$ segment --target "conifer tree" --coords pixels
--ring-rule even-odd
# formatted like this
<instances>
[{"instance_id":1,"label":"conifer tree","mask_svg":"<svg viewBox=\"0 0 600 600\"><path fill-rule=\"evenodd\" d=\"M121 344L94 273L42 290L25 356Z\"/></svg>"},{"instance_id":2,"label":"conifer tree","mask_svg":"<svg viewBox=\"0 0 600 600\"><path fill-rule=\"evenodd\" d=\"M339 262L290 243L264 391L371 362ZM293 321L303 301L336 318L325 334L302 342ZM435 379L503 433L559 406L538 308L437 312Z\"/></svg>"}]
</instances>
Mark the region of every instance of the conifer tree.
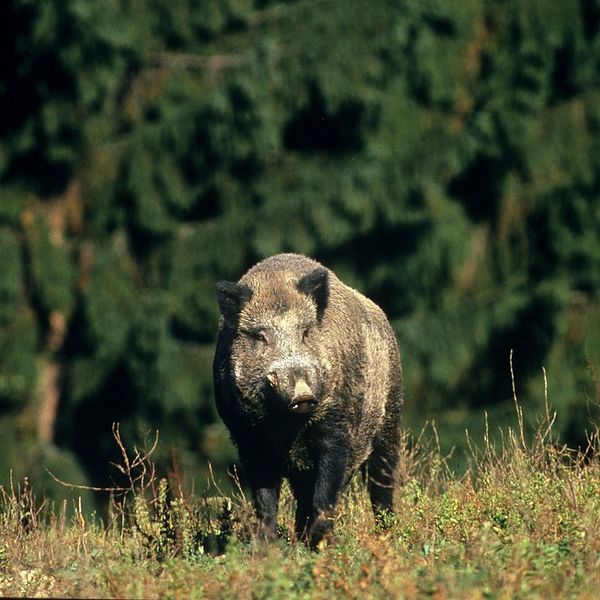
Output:
<instances>
[{"instance_id":1,"label":"conifer tree","mask_svg":"<svg viewBox=\"0 0 600 600\"><path fill-rule=\"evenodd\" d=\"M581 444L598 395L600 256L600 6L596 0L468 0L464 1L218 0L167 2L11 0L2 7L8 34L1 39L4 62L0 99L0 482L44 464L70 464L62 478L106 480L108 461L116 458L110 424L119 420L124 438L136 444L157 427L161 431L160 464L168 467L174 447L187 473L202 473L207 458L223 469L234 457L213 410L210 370L218 316L213 290L216 279L237 279L254 261L275 252L292 251L313 255L384 307L395 327L404 357L407 386L407 423L418 426L427 415L440 415L443 439L462 444L464 427L483 424L482 409L498 422L509 414L513 403L508 358L512 349L520 400L534 413L543 403L542 365L547 369L550 397L567 441Z\"/></svg>"}]
</instances>

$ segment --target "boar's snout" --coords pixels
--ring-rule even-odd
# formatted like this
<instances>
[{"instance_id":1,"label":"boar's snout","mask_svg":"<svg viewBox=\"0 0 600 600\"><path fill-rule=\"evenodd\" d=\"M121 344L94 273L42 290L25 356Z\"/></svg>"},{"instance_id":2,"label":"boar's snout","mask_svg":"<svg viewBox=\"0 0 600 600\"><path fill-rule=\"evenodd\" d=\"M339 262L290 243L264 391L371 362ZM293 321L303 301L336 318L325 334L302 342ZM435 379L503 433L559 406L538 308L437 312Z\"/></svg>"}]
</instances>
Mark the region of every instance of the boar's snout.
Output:
<instances>
[{"instance_id":1,"label":"boar's snout","mask_svg":"<svg viewBox=\"0 0 600 600\"><path fill-rule=\"evenodd\" d=\"M308 413L313 411L316 407L317 401L315 396L304 379L300 379L296 383L294 390L294 394L291 401L291 408L294 412L303 413Z\"/></svg>"},{"instance_id":2,"label":"boar's snout","mask_svg":"<svg viewBox=\"0 0 600 600\"><path fill-rule=\"evenodd\" d=\"M293 369L279 368L272 368L266 376L268 384L272 391L281 399L288 404L289 409L295 413L306 414L314 411L318 403L317 396L309 384L312 378L307 373L299 372Z\"/></svg>"}]
</instances>

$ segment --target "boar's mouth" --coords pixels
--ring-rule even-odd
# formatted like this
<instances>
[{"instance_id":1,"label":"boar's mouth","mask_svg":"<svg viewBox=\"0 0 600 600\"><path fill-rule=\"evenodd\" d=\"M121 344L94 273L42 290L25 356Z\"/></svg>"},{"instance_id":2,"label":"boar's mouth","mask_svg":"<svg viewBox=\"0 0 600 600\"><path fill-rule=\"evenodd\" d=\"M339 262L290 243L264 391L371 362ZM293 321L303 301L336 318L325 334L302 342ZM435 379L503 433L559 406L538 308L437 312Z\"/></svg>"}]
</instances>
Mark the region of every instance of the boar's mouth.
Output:
<instances>
[{"instance_id":1,"label":"boar's mouth","mask_svg":"<svg viewBox=\"0 0 600 600\"><path fill-rule=\"evenodd\" d=\"M313 397L308 398L296 398L292 400L291 405L291 410L296 413L302 414L306 414L314 411L317 405L317 400Z\"/></svg>"}]
</instances>

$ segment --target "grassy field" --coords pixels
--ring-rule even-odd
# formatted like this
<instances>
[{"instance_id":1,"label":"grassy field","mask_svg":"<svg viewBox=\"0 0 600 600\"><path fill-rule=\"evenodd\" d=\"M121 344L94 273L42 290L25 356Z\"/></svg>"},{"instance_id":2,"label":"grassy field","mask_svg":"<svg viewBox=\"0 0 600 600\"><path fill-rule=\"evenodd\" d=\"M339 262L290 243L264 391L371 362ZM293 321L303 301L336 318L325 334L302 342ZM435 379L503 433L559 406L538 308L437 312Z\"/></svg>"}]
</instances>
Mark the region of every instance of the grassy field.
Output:
<instances>
[{"instance_id":1,"label":"grassy field","mask_svg":"<svg viewBox=\"0 0 600 600\"><path fill-rule=\"evenodd\" d=\"M253 518L250 505L241 492L232 498L187 498L153 473L151 457L135 450L129 457L123 445L123 472L131 485L114 491L108 520L86 518L78 507L69 518L64 507L59 510L39 505L25 483L2 492L0 518L0 596L170 598L540 598L597 598L600 585L600 464L597 457L598 437L594 435L586 452L574 452L553 441L549 416L528 443L524 438L519 410L515 431L497 432L495 444L486 437L473 451L470 469L460 478L449 472L436 445L406 436L398 476L403 484L396 498L397 515L388 517L385 528L376 528L361 481L356 479L341 505L333 542L319 553L310 552L304 545L291 539L293 503L288 490L284 490L280 520L281 542L262 546L252 539Z\"/></svg>"}]
</instances>

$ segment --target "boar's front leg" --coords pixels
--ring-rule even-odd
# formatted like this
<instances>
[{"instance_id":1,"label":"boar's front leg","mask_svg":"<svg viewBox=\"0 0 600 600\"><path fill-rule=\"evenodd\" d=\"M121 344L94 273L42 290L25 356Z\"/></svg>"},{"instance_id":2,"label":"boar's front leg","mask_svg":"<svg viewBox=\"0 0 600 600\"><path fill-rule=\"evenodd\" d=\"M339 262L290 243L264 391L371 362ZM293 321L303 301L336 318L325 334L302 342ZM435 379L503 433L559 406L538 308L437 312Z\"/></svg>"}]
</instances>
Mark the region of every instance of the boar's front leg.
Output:
<instances>
[{"instance_id":1,"label":"boar's front leg","mask_svg":"<svg viewBox=\"0 0 600 600\"><path fill-rule=\"evenodd\" d=\"M253 498L256 512L259 522L259 536L263 539L274 542L277 538L276 529L278 506L282 477L278 469L267 461L258 460L254 457L242 462L246 473Z\"/></svg>"},{"instance_id":2,"label":"boar's front leg","mask_svg":"<svg viewBox=\"0 0 600 600\"><path fill-rule=\"evenodd\" d=\"M311 548L315 549L319 547L320 543L331 535L337 502L348 478L348 469L349 453L347 441L338 439L329 439L317 461L312 500L312 509L308 525L308 537Z\"/></svg>"},{"instance_id":3,"label":"boar's front leg","mask_svg":"<svg viewBox=\"0 0 600 600\"><path fill-rule=\"evenodd\" d=\"M289 479L293 494L297 502L297 508L295 518L295 531L297 539L302 540L306 540L309 528L312 523L313 507L312 509L315 484L315 478L314 471L301 471L303 472L290 473Z\"/></svg>"}]
</instances>

